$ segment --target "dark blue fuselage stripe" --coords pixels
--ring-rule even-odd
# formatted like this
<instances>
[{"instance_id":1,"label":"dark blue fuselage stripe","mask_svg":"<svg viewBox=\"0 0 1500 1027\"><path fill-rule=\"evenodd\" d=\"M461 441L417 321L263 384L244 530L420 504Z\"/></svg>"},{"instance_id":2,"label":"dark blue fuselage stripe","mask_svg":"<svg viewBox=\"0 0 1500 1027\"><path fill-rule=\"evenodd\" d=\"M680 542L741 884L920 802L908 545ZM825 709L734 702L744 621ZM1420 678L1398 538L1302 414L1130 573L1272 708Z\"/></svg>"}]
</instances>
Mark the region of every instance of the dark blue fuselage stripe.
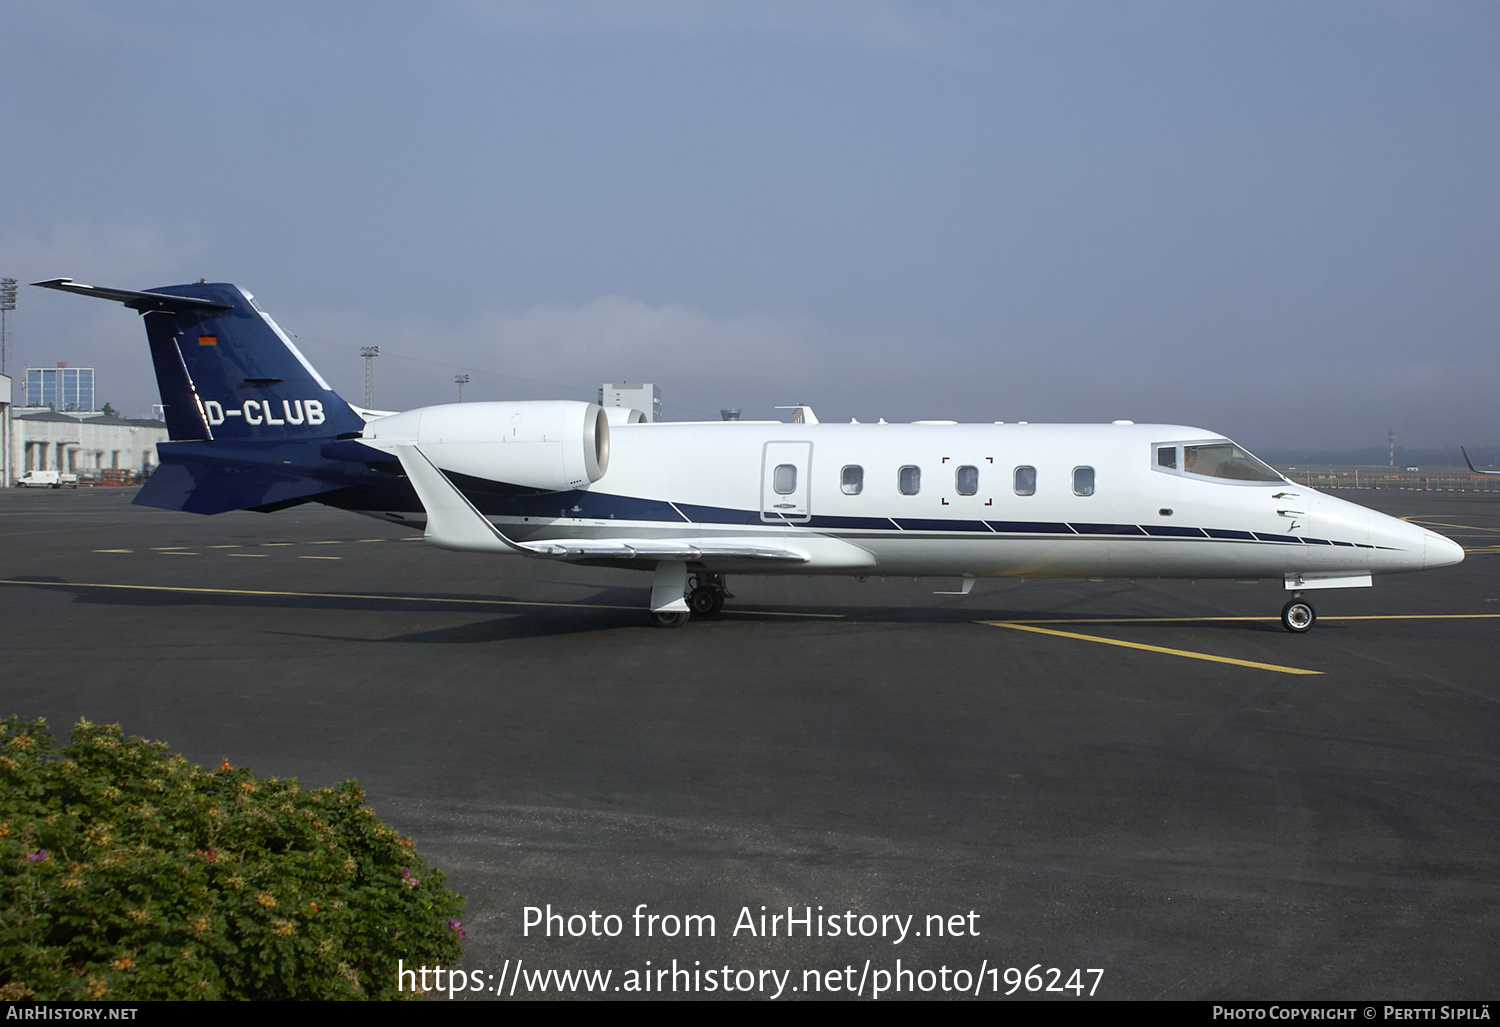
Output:
<instances>
[{"instance_id":1,"label":"dark blue fuselage stripe","mask_svg":"<svg viewBox=\"0 0 1500 1027\"><path fill-rule=\"evenodd\" d=\"M603 520L653 521L682 526L684 515L694 525L715 526L766 525L759 512L637 498L580 490L540 493L451 472L445 472L482 513L492 516ZM1185 526L909 518L864 517L816 515L798 526L811 529L962 534L984 537L998 535L1189 539L1380 548L1369 544L1309 538L1237 529L1205 528Z\"/></svg>"},{"instance_id":2,"label":"dark blue fuselage stripe","mask_svg":"<svg viewBox=\"0 0 1500 1027\"><path fill-rule=\"evenodd\" d=\"M899 528L908 531L948 531L986 533L990 530L983 521L935 519L916 519L903 517L893 519Z\"/></svg>"},{"instance_id":3,"label":"dark blue fuselage stripe","mask_svg":"<svg viewBox=\"0 0 1500 1027\"><path fill-rule=\"evenodd\" d=\"M1147 533L1141 526L1125 524L1072 523L1069 525L1078 533L1082 535L1143 535Z\"/></svg>"},{"instance_id":4,"label":"dark blue fuselage stripe","mask_svg":"<svg viewBox=\"0 0 1500 1027\"><path fill-rule=\"evenodd\" d=\"M1207 537L1205 532L1202 528L1163 525L1147 525L1143 528L1148 535L1163 537L1185 537L1200 538Z\"/></svg>"},{"instance_id":5,"label":"dark blue fuselage stripe","mask_svg":"<svg viewBox=\"0 0 1500 1027\"><path fill-rule=\"evenodd\" d=\"M1036 534L1061 534L1068 535L1076 533L1067 524L1051 522L1003 521L987 521L988 525L995 531L1003 533Z\"/></svg>"}]
</instances>

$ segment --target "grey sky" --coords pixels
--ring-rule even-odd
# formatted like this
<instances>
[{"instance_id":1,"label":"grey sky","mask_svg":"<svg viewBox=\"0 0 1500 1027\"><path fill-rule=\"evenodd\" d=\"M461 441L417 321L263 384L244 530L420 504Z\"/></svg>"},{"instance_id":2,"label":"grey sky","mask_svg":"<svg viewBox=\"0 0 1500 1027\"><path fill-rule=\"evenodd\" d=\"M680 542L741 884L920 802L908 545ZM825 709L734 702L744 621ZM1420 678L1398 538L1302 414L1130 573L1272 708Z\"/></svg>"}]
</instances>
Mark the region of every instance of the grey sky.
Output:
<instances>
[{"instance_id":1,"label":"grey sky","mask_svg":"<svg viewBox=\"0 0 1500 1027\"><path fill-rule=\"evenodd\" d=\"M139 288L204 278L236 282L256 294L346 397L363 394L358 346L378 343L377 402L392 409L454 399L453 373L471 373L466 398L585 398L604 380L656 380L673 419L807 400L824 419L1155 420L1201 424L1261 449L1379 445L1390 428L1412 447L1500 442L1496 345L1500 312L1500 7L1489 3L696 3L205 3L51 0L4 3L0 46L0 274ZM116 306L23 288L13 326L12 367L62 360L99 367L100 397L140 414L155 397L137 318Z\"/></svg>"}]
</instances>

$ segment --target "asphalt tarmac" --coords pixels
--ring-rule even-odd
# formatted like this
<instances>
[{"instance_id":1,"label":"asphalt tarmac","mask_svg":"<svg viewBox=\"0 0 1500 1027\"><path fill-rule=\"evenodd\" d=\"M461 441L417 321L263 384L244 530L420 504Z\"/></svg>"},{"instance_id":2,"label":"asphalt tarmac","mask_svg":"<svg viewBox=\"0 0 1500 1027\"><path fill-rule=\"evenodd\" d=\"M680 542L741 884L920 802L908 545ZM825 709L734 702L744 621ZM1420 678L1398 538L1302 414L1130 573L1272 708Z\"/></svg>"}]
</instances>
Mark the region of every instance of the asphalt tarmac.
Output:
<instances>
[{"instance_id":1,"label":"asphalt tarmac","mask_svg":"<svg viewBox=\"0 0 1500 1027\"><path fill-rule=\"evenodd\" d=\"M81 717L165 741L199 764L230 762L317 786L357 777L375 807L469 898L464 984L540 997L532 971L610 971L604 994L634 985L681 995L791 998L850 991L935 998L1011 991L1043 997L1210 999L1494 999L1500 987L1500 496L1402 491L1357 492L1356 501L1442 529L1471 550L1462 566L1377 580L1374 588L1311 594L1321 620L1306 636L1281 630L1281 583L981 581L969 597L933 594L958 582L734 577L725 613L669 631L647 625L648 575L435 550L395 527L316 507L205 518L130 506L130 490L28 491L0 491L0 715L45 716L60 734ZM572 920L527 929L527 907L547 907ZM713 936L681 936L685 916L713 916Z\"/></svg>"}]
</instances>

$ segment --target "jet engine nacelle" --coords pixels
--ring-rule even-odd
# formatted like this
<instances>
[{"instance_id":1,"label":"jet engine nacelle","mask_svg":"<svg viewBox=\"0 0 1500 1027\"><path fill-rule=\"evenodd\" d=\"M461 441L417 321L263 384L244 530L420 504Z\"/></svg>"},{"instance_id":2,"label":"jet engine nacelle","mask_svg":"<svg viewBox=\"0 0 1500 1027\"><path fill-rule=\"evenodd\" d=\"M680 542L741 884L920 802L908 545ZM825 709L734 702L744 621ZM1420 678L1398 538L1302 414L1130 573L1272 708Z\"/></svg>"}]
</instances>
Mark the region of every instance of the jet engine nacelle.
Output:
<instances>
[{"instance_id":1,"label":"jet engine nacelle","mask_svg":"<svg viewBox=\"0 0 1500 1027\"><path fill-rule=\"evenodd\" d=\"M442 470L545 491L561 491L583 487L603 477L609 462L609 419L600 405L576 401L539 401L531 402L481 402L417 408L368 423L362 437L373 442L413 442Z\"/></svg>"}]
</instances>

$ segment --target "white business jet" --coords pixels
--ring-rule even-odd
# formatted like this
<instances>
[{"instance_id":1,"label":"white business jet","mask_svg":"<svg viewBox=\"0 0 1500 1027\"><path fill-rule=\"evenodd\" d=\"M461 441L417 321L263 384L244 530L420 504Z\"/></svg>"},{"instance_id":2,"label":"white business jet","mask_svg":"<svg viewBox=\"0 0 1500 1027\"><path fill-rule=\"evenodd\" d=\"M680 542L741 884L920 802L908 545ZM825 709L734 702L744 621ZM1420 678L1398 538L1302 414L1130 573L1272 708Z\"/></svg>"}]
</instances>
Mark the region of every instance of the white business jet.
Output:
<instances>
[{"instance_id":1,"label":"white business jet","mask_svg":"<svg viewBox=\"0 0 1500 1027\"><path fill-rule=\"evenodd\" d=\"M428 541L443 548L647 570L653 575L649 608L656 625L675 626L722 609L729 573L956 576L966 594L979 577L1282 579L1291 596L1280 615L1287 631L1305 632L1317 617L1304 591L1370 585L1375 574L1448 566L1463 560L1463 548L1439 534L1293 483L1228 439L1201 428L1116 421L1110 424L823 424L804 406L792 422L647 422L643 414L574 401L466 403L384 414L356 409L336 395L284 332L235 285L200 283L137 291L102 289L60 278L36 285L121 302L143 315L172 441L159 447L162 464L134 501L158 507L210 514L234 509L275 510L312 501L422 528Z\"/></svg>"}]
</instances>

